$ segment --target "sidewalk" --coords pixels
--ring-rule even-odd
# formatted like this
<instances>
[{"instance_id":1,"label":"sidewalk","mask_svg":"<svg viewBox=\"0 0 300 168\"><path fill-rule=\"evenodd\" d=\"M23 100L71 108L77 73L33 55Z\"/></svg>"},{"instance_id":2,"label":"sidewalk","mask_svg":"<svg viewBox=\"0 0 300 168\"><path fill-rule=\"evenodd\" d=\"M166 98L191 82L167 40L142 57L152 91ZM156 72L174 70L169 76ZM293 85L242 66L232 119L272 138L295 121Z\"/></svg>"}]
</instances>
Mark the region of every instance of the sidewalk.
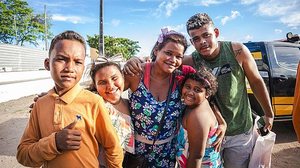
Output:
<instances>
[{"instance_id":1,"label":"sidewalk","mask_svg":"<svg viewBox=\"0 0 300 168\"><path fill-rule=\"evenodd\" d=\"M53 87L53 82L51 79L49 71L29 71L25 72L6 72L0 73L0 103L3 102L20 98L22 97L31 95L36 94L47 91Z\"/></svg>"},{"instance_id":2,"label":"sidewalk","mask_svg":"<svg viewBox=\"0 0 300 168\"><path fill-rule=\"evenodd\" d=\"M54 83L51 77L50 72L45 70L40 70L42 71L37 71L15 72L1 72L0 75L0 103L3 102L20 98L26 96L28 96L41 93L42 92L46 92L51 89L54 85ZM80 82L85 82L89 80L90 79L88 73L85 71L83 76Z\"/></svg>"}]
</instances>

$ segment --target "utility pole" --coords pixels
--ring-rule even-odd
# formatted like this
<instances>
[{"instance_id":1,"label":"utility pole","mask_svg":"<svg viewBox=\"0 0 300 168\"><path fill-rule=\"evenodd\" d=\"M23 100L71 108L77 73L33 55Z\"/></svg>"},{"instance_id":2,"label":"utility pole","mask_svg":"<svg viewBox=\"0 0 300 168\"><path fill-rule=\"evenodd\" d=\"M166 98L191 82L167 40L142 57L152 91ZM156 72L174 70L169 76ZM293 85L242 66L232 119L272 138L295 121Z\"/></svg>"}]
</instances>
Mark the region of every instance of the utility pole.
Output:
<instances>
[{"instance_id":1,"label":"utility pole","mask_svg":"<svg viewBox=\"0 0 300 168\"><path fill-rule=\"evenodd\" d=\"M16 14L14 14L14 25L15 35L16 45L18 45L18 34L16 20Z\"/></svg>"},{"instance_id":2,"label":"utility pole","mask_svg":"<svg viewBox=\"0 0 300 168\"><path fill-rule=\"evenodd\" d=\"M45 31L44 29L45 33L44 32L45 38L44 36L45 40L45 49L47 52L48 48L47 37L48 36L47 33L47 20L46 9L46 5L44 5L44 27Z\"/></svg>"},{"instance_id":3,"label":"utility pole","mask_svg":"<svg viewBox=\"0 0 300 168\"><path fill-rule=\"evenodd\" d=\"M103 29L103 1L105 0L100 0L100 23L99 28L100 26L99 31L99 56L104 56L104 44Z\"/></svg>"}]
</instances>

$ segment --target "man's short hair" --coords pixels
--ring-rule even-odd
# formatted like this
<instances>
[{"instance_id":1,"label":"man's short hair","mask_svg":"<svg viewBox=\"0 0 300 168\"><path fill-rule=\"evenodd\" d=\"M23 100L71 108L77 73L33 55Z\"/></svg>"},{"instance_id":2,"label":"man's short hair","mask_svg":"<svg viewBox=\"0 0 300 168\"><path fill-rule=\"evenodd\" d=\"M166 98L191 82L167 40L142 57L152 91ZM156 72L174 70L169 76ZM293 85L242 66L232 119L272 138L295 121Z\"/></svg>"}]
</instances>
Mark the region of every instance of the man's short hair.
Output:
<instances>
[{"instance_id":1,"label":"man's short hair","mask_svg":"<svg viewBox=\"0 0 300 168\"><path fill-rule=\"evenodd\" d=\"M210 24L214 25L214 24L212 20L209 16L208 14L204 13L198 13L196 14L189 18L189 19L186 24L186 28L188 33L189 31L190 30L197 29L207 24Z\"/></svg>"},{"instance_id":2,"label":"man's short hair","mask_svg":"<svg viewBox=\"0 0 300 168\"><path fill-rule=\"evenodd\" d=\"M71 30L66 30L68 31L65 31L55 36L52 40L50 45L49 54L50 57L50 54L54 47L57 42L63 40L74 40L79 42L84 46L85 52L86 54L86 44L85 40L80 34L76 32Z\"/></svg>"}]
</instances>

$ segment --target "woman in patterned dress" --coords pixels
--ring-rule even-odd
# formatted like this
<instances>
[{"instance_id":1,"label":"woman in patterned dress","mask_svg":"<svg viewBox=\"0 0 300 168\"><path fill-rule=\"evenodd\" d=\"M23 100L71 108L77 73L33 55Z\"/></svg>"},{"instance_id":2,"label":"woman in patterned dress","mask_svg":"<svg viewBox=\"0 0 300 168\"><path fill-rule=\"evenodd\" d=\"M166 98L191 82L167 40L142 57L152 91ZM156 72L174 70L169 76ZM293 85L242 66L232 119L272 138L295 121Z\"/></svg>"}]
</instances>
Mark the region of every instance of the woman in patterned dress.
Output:
<instances>
[{"instance_id":1,"label":"woman in patterned dress","mask_svg":"<svg viewBox=\"0 0 300 168\"><path fill-rule=\"evenodd\" d=\"M176 150L175 146L177 141L176 137L178 125L179 124L178 120L181 116L182 110L182 104L180 98L179 88L176 79L173 86L170 86L172 73L181 66L183 57L188 45L187 46L187 41L183 35L174 31L168 31L168 29L162 29L162 33L159 37L151 53L152 62L141 64L142 74L133 76L129 75L125 75L125 88L130 88L132 92L129 97L130 109L135 132L135 152L146 157L148 162L149 167L164 167L166 168L175 167L175 162ZM169 87L173 87L169 104L166 115L163 119L162 117L166 104L166 100L168 93ZM161 119L163 120L162 125L154 145L152 149L153 142Z\"/></svg>"}]
</instances>

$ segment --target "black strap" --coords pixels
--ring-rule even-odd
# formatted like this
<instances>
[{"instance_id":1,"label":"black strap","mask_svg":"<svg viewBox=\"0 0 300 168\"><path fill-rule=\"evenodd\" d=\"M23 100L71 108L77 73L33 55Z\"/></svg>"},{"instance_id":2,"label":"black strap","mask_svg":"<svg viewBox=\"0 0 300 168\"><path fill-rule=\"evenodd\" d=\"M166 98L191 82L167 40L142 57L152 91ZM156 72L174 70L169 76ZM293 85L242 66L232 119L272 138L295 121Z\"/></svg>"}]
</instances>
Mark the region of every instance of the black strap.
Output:
<instances>
[{"instance_id":1,"label":"black strap","mask_svg":"<svg viewBox=\"0 0 300 168\"><path fill-rule=\"evenodd\" d=\"M166 105L164 109L164 112L160 121L159 124L158 128L154 137L154 138L152 146L152 150L151 153L153 150L153 148L156 141L159 133L161 129L163 124L162 124L165 117L167 113L167 111L169 104L172 91L172 90L174 83L175 79L175 75L176 74L172 73L171 85L169 87L168 93L166 101Z\"/></svg>"}]
</instances>

